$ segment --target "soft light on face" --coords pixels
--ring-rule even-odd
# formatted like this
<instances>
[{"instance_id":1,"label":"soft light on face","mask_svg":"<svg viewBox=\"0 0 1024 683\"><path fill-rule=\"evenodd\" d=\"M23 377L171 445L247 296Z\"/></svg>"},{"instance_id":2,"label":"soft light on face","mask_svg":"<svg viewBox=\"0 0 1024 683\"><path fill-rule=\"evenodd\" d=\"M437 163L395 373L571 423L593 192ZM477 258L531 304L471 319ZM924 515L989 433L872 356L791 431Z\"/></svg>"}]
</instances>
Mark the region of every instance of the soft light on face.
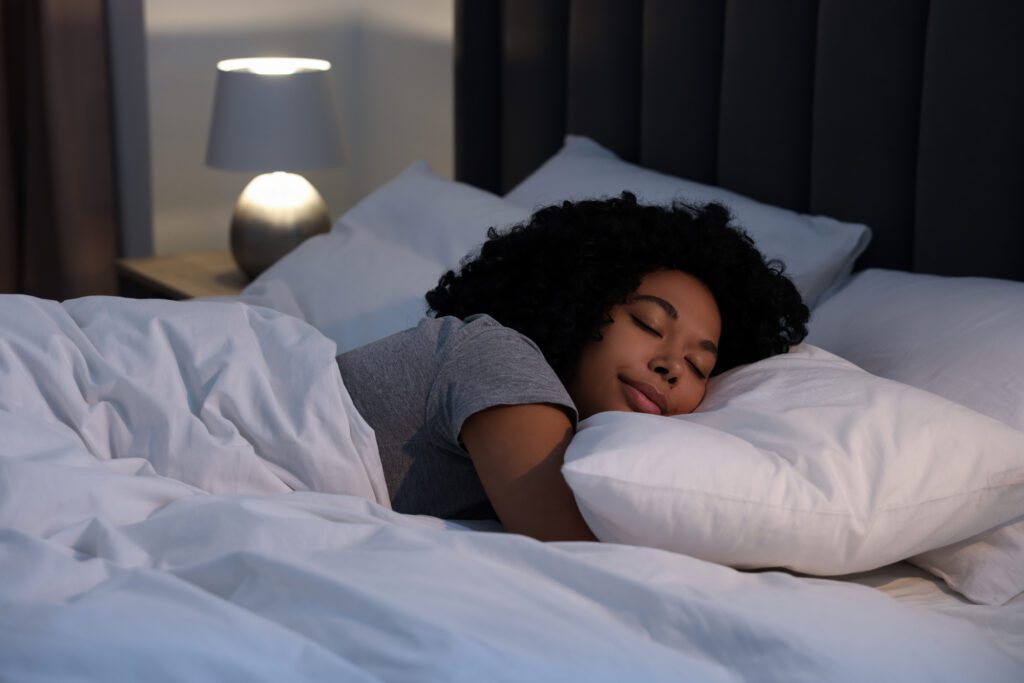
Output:
<instances>
[{"instance_id":1,"label":"soft light on face","mask_svg":"<svg viewBox=\"0 0 1024 683\"><path fill-rule=\"evenodd\" d=\"M707 287L695 277L681 271L663 270L647 274L626 304L615 305L610 312L611 323L601 328L602 341L588 343L584 348L574 377L567 387L582 419L599 412L612 410L671 415L693 412L703 398L709 376L714 368L721 331L721 319L717 304Z\"/></svg>"}]
</instances>

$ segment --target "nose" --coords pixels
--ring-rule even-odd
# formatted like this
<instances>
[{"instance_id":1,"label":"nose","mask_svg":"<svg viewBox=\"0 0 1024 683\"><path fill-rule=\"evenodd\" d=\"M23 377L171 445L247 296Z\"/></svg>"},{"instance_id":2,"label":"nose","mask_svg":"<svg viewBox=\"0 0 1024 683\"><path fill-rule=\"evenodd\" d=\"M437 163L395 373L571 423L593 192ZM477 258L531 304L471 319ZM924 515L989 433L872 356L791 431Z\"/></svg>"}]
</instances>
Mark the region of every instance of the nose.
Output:
<instances>
[{"instance_id":1,"label":"nose","mask_svg":"<svg viewBox=\"0 0 1024 683\"><path fill-rule=\"evenodd\" d=\"M654 359L651 363L652 370L662 377L671 386L676 384L682 370L682 361L673 357L663 357Z\"/></svg>"}]
</instances>

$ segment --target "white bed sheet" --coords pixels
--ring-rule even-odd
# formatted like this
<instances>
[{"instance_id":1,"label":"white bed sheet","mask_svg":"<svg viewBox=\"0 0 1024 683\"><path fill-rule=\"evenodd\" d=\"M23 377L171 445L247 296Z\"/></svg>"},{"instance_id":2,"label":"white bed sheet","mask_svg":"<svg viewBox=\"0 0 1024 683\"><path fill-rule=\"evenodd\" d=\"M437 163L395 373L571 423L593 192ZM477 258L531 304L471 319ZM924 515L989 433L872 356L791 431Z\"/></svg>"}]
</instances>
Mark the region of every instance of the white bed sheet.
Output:
<instances>
[{"instance_id":1,"label":"white bed sheet","mask_svg":"<svg viewBox=\"0 0 1024 683\"><path fill-rule=\"evenodd\" d=\"M1019 680L1024 663L1005 655L971 624L900 603L869 587L771 572L748 574L663 551L588 543L542 544L519 536L449 529L439 520L403 516L352 496L298 492L273 496L191 495L166 505L135 524L115 525L98 518L85 519L45 537L9 527L0 532L0 561L6 578L0 592L0 672L14 680L127 680L215 680L226 672L251 680L392 680L397 681L520 680L1003 681Z\"/></svg>"},{"instance_id":2,"label":"white bed sheet","mask_svg":"<svg viewBox=\"0 0 1024 683\"><path fill-rule=\"evenodd\" d=\"M880 590L904 604L922 608L972 624L983 632L1006 653L1020 662L1024 662L1024 592L999 607L972 603L946 585L941 579L906 562L900 562L868 572L845 576L840 579Z\"/></svg>"},{"instance_id":3,"label":"white bed sheet","mask_svg":"<svg viewBox=\"0 0 1024 683\"><path fill-rule=\"evenodd\" d=\"M0 518L0 680L86 680L609 681L1020 681L1024 676L1024 656L985 630L1002 628L1003 617L977 620L892 599L873 587L775 572L745 573L665 551L597 543L543 544L521 536L475 531L434 518L402 515L370 500L341 492L290 490L322 476L344 490L348 471L370 498L376 487L364 471L357 428L345 421L343 397L316 382L340 413L338 422L313 414L301 398L248 412L239 406L257 392L232 390L266 386L255 363L248 382L230 372L245 360L230 344L210 344L210 332L189 336L186 315L177 328L151 322L146 303L101 302L75 318L85 336L56 331L48 345L12 344L10 330L35 331L24 297L0 300ZM220 371L184 382L184 394L164 393L144 412L124 396L143 402L146 372L182 379L195 361L215 359ZM243 437L263 433L250 420L273 417L278 432L300 429L303 438L274 442L272 430L246 450ZM145 345L131 325L173 342L143 364ZM105 352L83 314L95 325L124 322ZM272 335L263 327L249 360L272 361ZM67 367L45 362L48 349L78 367L67 384ZM345 447L293 452L303 442L323 444L331 436ZM175 313L226 311L198 302L173 308ZM111 358L133 359L130 372L119 374ZM1005 614L1008 628L1017 626L1017 602ZM245 467L213 467L236 454ZM194 413L180 414L175 395ZM58 320L61 313L47 304L45 313ZM289 379L307 376L296 365Z\"/></svg>"}]
</instances>

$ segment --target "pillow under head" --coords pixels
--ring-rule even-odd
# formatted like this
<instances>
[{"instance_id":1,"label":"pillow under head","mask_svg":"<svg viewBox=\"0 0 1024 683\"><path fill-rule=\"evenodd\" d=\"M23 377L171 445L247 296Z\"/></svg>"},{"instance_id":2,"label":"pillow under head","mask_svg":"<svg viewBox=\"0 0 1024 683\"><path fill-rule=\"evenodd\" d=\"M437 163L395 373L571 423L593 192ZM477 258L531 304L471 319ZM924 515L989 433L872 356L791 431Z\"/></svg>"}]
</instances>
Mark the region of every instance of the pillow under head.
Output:
<instances>
[{"instance_id":1,"label":"pillow under head","mask_svg":"<svg viewBox=\"0 0 1024 683\"><path fill-rule=\"evenodd\" d=\"M1024 435L1000 422L928 392L872 375L827 352L804 343L787 353L734 369L711 380L705 401L695 413L668 418L623 412L602 412L583 421L566 454L563 472L589 525L602 541L649 545L740 568L782 567L809 574L838 575L871 569L959 541L1013 519L1024 507Z\"/></svg>"},{"instance_id":2,"label":"pillow under head","mask_svg":"<svg viewBox=\"0 0 1024 683\"><path fill-rule=\"evenodd\" d=\"M808 340L848 359L872 373L925 389L1001 421L1024 432L1024 283L990 278L949 277L874 269L859 273L835 295L813 312ZM1015 523L964 541L914 557L912 562L932 573L975 602L999 605L1024 592L1024 507Z\"/></svg>"}]
</instances>

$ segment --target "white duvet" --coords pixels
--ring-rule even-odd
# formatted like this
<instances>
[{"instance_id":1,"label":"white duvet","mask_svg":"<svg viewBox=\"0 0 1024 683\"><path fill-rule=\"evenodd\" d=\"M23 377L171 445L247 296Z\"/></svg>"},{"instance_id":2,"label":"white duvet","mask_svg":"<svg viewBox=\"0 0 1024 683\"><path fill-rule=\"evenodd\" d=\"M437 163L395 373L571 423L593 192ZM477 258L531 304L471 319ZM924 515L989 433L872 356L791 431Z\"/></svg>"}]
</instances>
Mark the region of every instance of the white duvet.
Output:
<instances>
[{"instance_id":1,"label":"white duvet","mask_svg":"<svg viewBox=\"0 0 1024 683\"><path fill-rule=\"evenodd\" d=\"M355 411L334 365L334 345L302 322L265 310L231 303L138 301L95 297L60 303L7 295L0 305L0 680L495 681L736 681L1017 681L1024 679L1024 660L973 624L899 602L870 587L772 572L747 574L665 551L595 543L542 544L520 536L474 531L440 520L389 511L372 433Z\"/></svg>"}]
</instances>

